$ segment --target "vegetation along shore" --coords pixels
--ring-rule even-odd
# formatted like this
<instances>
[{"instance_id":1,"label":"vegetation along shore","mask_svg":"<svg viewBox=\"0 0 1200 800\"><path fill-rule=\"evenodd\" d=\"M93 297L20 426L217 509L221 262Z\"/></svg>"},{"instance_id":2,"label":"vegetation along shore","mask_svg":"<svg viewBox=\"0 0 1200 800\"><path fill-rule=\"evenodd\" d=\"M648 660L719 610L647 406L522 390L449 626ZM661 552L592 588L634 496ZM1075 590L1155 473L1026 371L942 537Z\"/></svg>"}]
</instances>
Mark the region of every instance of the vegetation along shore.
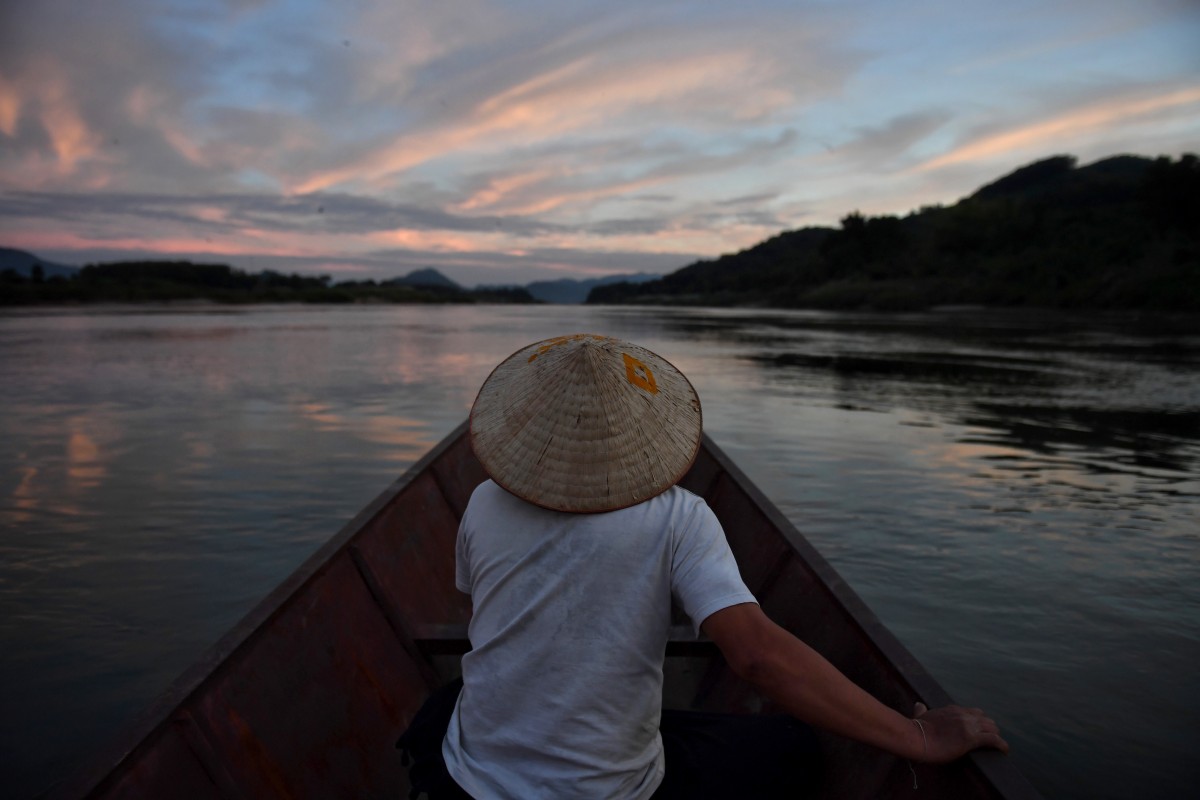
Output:
<instances>
[{"instance_id":1,"label":"vegetation along shore","mask_svg":"<svg viewBox=\"0 0 1200 800\"><path fill-rule=\"evenodd\" d=\"M588 303L617 304L747 305L825 309L917 310L942 305L1200 311L1200 159L1190 153L1178 159L1116 156L1080 168L1072 156L1058 156L1033 163L989 184L951 206L925 207L904 217L847 215L839 228L811 227L785 232L741 252L693 264L653 282L596 287L589 295Z\"/></svg>"},{"instance_id":2,"label":"vegetation along shore","mask_svg":"<svg viewBox=\"0 0 1200 800\"><path fill-rule=\"evenodd\" d=\"M812 227L786 231L743 251L695 263L660 278L638 275L625 282L598 282L587 295L588 303L736 306L903 311L950 305L1200 312L1200 159L1189 153L1177 159L1120 155L1080 167L1072 156L1056 156L1030 164L983 187L952 205L924 207L903 217L848 214L838 228ZM517 286L463 288L430 268L389 280L332 281L328 276L308 276L265 271L253 275L230 265L153 260L90 265L77 269L46 263L24 269L0 268L0 305L205 301L221 303L533 303L559 297Z\"/></svg>"}]
</instances>

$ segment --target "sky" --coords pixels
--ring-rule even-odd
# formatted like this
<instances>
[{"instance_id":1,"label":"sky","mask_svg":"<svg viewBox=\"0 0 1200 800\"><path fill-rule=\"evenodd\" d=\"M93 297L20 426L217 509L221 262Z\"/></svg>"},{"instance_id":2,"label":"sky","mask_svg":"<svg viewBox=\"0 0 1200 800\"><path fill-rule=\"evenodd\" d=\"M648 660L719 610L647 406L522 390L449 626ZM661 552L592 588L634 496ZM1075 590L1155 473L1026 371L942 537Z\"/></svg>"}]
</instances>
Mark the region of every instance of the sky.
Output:
<instances>
[{"instance_id":1,"label":"sky","mask_svg":"<svg viewBox=\"0 0 1200 800\"><path fill-rule=\"evenodd\" d=\"M1175 156L1200 150L1200 0L896 0L691 2L524 0L36 0L0 0L0 244L66 264L166 257L350 279L385 278L432 266L467 287L638 272L667 273L700 259L738 251L790 228L835 224L849 212L902 215L930 204L950 204L986 183L1036 159L1067 153L1086 163L1119 153Z\"/></svg>"}]
</instances>

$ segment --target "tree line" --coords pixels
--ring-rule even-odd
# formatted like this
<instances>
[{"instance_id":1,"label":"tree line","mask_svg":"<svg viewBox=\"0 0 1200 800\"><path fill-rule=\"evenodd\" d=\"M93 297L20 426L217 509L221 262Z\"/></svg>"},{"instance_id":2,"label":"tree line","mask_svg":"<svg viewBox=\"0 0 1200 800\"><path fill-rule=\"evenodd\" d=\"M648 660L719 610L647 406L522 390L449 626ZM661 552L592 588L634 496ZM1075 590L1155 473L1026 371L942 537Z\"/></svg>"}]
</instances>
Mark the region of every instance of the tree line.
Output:
<instances>
[{"instance_id":1,"label":"tree line","mask_svg":"<svg viewBox=\"0 0 1200 800\"><path fill-rule=\"evenodd\" d=\"M267 270L252 274L226 264L206 264L187 261L156 261L150 260L87 265L70 277L58 276L46 277L38 265L32 266L28 278L9 268L0 273L0 303L10 305L41 304L175 302L197 300L226 304L267 303L531 303L535 300L522 289L494 289L475 291L443 286L408 285L395 282L370 280L333 283L328 275L306 276Z\"/></svg>"},{"instance_id":2,"label":"tree line","mask_svg":"<svg viewBox=\"0 0 1200 800\"><path fill-rule=\"evenodd\" d=\"M1080 168L1073 156L1058 156L1032 163L984 187L950 207L928 206L903 217L847 214L836 228L812 227L785 232L741 252L694 263L656 281L596 287L587 302L705 305L751 305L827 309L915 310L942 305L1016 306L1062 308L1200 310L1200 159L1190 153L1177 159L1117 156Z\"/></svg>"}]
</instances>

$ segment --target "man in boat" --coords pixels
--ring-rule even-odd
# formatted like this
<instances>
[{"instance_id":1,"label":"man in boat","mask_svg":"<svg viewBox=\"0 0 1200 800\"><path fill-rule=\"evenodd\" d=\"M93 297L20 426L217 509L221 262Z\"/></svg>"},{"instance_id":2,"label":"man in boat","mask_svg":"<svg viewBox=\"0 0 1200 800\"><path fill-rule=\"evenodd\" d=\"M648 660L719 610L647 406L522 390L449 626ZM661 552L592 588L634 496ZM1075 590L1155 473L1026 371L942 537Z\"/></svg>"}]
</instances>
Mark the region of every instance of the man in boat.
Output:
<instances>
[{"instance_id":1,"label":"man in boat","mask_svg":"<svg viewBox=\"0 0 1200 800\"><path fill-rule=\"evenodd\" d=\"M812 791L821 770L809 724L871 744L913 761L946 763L979 746L1008 750L994 723L977 709L917 707L909 718L860 690L821 656L767 618L743 582L720 525L704 501L674 484L685 475L700 447L702 410L694 388L673 365L643 347L602 336L581 334L534 343L503 361L484 382L471 412L471 445L491 479L477 487L461 521L457 543L457 586L472 597L471 650L462 660L463 681L434 694L400 744L418 759L411 772L414 797L425 791L433 798L606 798L801 797ZM674 605L718 646L732 670L790 714L744 716L662 711L663 659Z\"/></svg>"}]
</instances>

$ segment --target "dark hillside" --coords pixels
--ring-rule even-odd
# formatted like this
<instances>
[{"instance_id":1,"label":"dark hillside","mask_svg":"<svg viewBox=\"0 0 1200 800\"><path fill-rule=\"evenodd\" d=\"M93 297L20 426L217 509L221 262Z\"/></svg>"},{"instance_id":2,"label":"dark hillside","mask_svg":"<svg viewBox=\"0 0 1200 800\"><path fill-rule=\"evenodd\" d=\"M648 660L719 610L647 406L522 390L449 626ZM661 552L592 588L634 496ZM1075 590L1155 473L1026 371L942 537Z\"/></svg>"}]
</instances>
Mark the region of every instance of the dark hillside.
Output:
<instances>
[{"instance_id":1,"label":"dark hillside","mask_svg":"<svg viewBox=\"0 0 1200 800\"><path fill-rule=\"evenodd\" d=\"M434 287L459 291L463 290L461 286L434 268L426 268L413 271L402 277L395 278L385 282L391 285L400 285L424 287Z\"/></svg>"},{"instance_id":2,"label":"dark hillside","mask_svg":"<svg viewBox=\"0 0 1200 800\"><path fill-rule=\"evenodd\" d=\"M613 303L636 302L647 303L725 305L766 302L775 286L792 282L806 275L813 280L820 280L819 265L813 257L827 237L835 232L832 228L807 228L782 233L740 253L722 256L714 261L700 261L661 278L637 284L619 283L593 288L588 297L588 303Z\"/></svg>"},{"instance_id":3,"label":"dark hillside","mask_svg":"<svg viewBox=\"0 0 1200 800\"><path fill-rule=\"evenodd\" d=\"M0 272L10 271L13 275L31 279L39 271L34 268L40 268L40 274L43 278L58 277L71 277L79 271L77 267L60 264L39 258L31 253L24 251L10 248L0 247Z\"/></svg>"},{"instance_id":4,"label":"dark hillside","mask_svg":"<svg viewBox=\"0 0 1200 800\"><path fill-rule=\"evenodd\" d=\"M1152 159L1122 155L1079 168L1072 156L1057 156L1025 166L985 186L952 206L926 208L905 217L847 215L838 229L810 228L784 233L740 253L691 265L651 283L596 288L588 299L594 303L663 303L903 310L950 304L1076 308L1148 308L1168 310L1200 310L1200 161L1194 156Z\"/></svg>"}]
</instances>

